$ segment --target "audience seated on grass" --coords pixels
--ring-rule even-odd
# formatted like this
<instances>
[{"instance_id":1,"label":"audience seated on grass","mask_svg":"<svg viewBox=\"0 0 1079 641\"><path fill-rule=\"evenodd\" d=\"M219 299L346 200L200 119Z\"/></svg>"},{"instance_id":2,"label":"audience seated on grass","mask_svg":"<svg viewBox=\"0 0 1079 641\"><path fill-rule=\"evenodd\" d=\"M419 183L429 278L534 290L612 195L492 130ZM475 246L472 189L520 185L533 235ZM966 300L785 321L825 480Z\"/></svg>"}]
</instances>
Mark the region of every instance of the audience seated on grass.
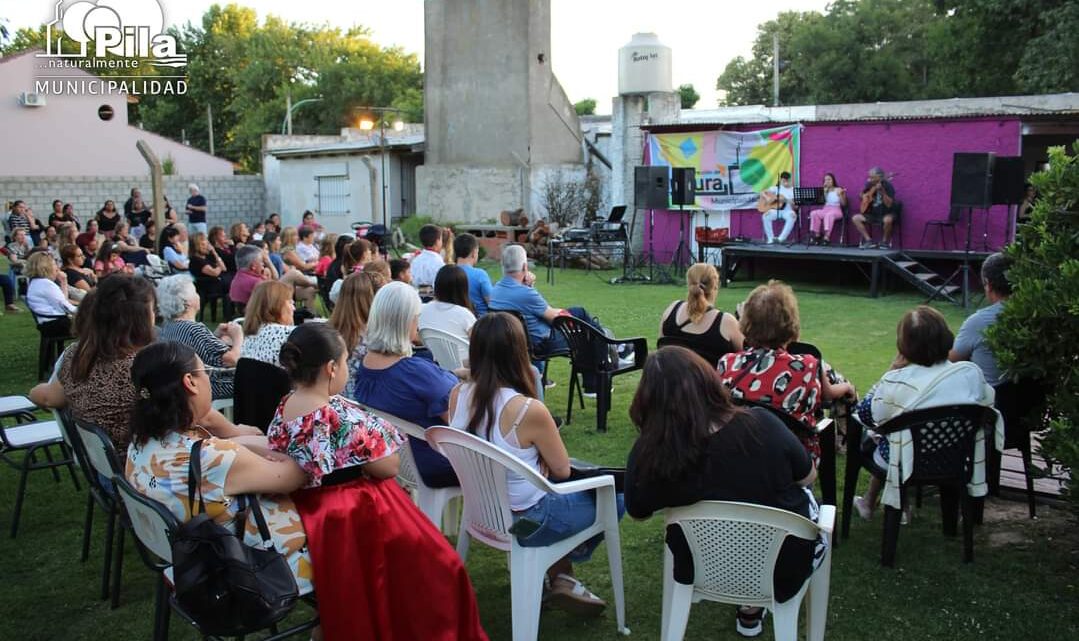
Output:
<instances>
[{"instance_id":1,"label":"audience seated on grass","mask_svg":"<svg viewBox=\"0 0 1079 641\"><path fill-rule=\"evenodd\" d=\"M115 228L112 240L114 244L118 246L121 256L126 264L137 266L145 266L149 265L149 261L147 257L148 250L140 247L137 240L131 233L130 225L125 221L121 221Z\"/></svg>"},{"instance_id":2,"label":"audience seated on grass","mask_svg":"<svg viewBox=\"0 0 1079 641\"><path fill-rule=\"evenodd\" d=\"M98 282L93 269L84 267L85 261L81 250L75 244L66 244L61 247L62 272L66 275L69 291L69 299L72 289L77 289L85 293L91 292Z\"/></svg>"},{"instance_id":3,"label":"audience seated on grass","mask_svg":"<svg viewBox=\"0 0 1079 641\"><path fill-rule=\"evenodd\" d=\"M900 449L889 446L892 439L879 435L871 429L903 414L916 410L960 404L974 404L992 407L995 397L994 390L986 382L981 369L972 362L948 362L948 353L953 343L953 336L944 317L936 310L927 306L920 306L902 316L897 327L897 354L889 369L867 393L858 406L858 417L867 428L863 433L862 456L873 474L865 497L855 497L854 505L862 519L870 519L876 506L882 485L894 456L897 465ZM889 504L899 506L898 494L890 498ZM904 506L903 520L909 520L909 506Z\"/></svg>"},{"instance_id":4,"label":"audience seated on grass","mask_svg":"<svg viewBox=\"0 0 1079 641\"><path fill-rule=\"evenodd\" d=\"M157 286L158 307L165 321L158 333L158 340L179 342L193 349L206 366L215 370L209 372L214 399L230 399L233 395L233 371L224 368L234 368L240 358L244 337L242 327L235 323L221 323L213 333L201 322L196 321L201 302L193 282L185 275L174 275L162 279Z\"/></svg>"},{"instance_id":5,"label":"audience seated on grass","mask_svg":"<svg viewBox=\"0 0 1079 641\"><path fill-rule=\"evenodd\" d=\"M745 350L728 354L720 359L718 370L722 381L731 391L733 398L772 406L788 414L811 428L815 426L822 400L856 397L853 385L845 382L834 384L819 369L824 366L814 356L793 354L787 351L788 346L799 338L800 324L797 300L789 285L773 280L754 289L742 305L740 323L745 342ZM818 436L807 431L798 435L816 463L820 458L820 448Z\"/></svg>"},{"instance_id":6,"label":"audience seated on grass","mask_svg":"<svg viewBox=\"0 0 1079 641\"><path fill-rule=\"evenodd\" d=\"M95 273L99 279L113 273L125 273L130 274L134 273L133 266L124 262L119 245L114 242L110 241L103 244L100 248L95 258L94 265L94 269Z\"/></svg>"},{"instance_id":7,"label":"audience seated on grass","mask_svg":"<svg viewBox=\"0 0 1079 641\"><path fill-rule=\"evenodd\" d=\"M390 263L382 259L377 259L367 264L363 271L372 276L378 288L393 281Z\"/></svg>"},{"instance_id":8,"label":"audience seated on grass","mask_svg":"<svg viewBox=\"0 0 1079 641\"><path fill-rule=\"evenodd\" d=\"M215 430L208 425L207 417L212 414L210 382L203 363L190 347L174 342L157 342L145 348L135 357L127 383L134 391L135 400L131 409L131 446L126 452L125 477L137 491L163 504L181 521L191 518L192 506L188 505L188 471L192 447L200 441L201 485L200 490L208 511L220 525L233 529L242 502L237 499L242 494L258 494L262 511L276 550L284 556L296 580L301 595L312 591L312 570L302 521L288 493L299 489L306 481L306 474L292 459L269 449L266 437L253 430ZM244 542L248 545L261 547L263 543L255 524L245 511Z\"/></svg>"},{"instance_id":9,"label":"audience seated on grass","mask_svg":"<svg viewBox=\"0 0 1079 641\"><path fill-rule=\"evenodd\" d=\"M336 245L337 235L331 233L324 236L319 243L319 259L315 271L315 275L321 278L325 277L331 263L333 263L336 257L335 249Z\"/></svg>"},{"instance_id":10,"label":"audience seated on grass","mask_svg":"<svg viewBox=\"0 0 1079 641\"><path fill-rule=\"evenodd\" d=\"M406 284L393 282L381 287L374 296L368 322L366 339L368 352L351 373L346 396L377 410L391 414L424 427L448 424L448 394L458 381L457 376L440 368L434 361L413 356L413 344L419 340L417 323L421 305L417 291ZM458 481L448 461L422 440L410 439L410 446L421 477L428 487L449 487L458 485Z\"/></svg>"},{"instance_id":11,"label":"audience seated on grass","mask_svg":"<svg viewBox=\"0 0 1079 641\"><path fill-rule=\"evenodd\" d=\"M636 518L646 518L665 508L690 505L705 500L738 501L787 510L816 521L819 507L810 490L816 476L815 466L803 446L781 421L763 408L740 408L732 404L729 393L709 364L688 349L669 345L649 355L630 409L630 418L641 432L628 457L625 486L625 509ZM823 543L790 538L783 543L774 576L776 600L783 603L793 597L826 553ZM675 561L675 576L692 569L688 545L681 530L673 527L665 537ZM762 630L763 609L743 607L736 614L736 630L743 636L757 636Z\"/></svg>"},{"instance_id":12,"label":"audience seated on grass","mask_svg":"<svg viewBox=\"0 0 1079 641\"><path fill-rule=\"evenodd\" d=\"M341 235L336 238L334 249L334 258L327 268L325 278L326 282L324 286L327 292L334 282L342 277L342 263L344 259L345 248L356 239L350 235Z\"/></svg>"},{"instance_id":13,"label":"audience seated on grass","mask_svg":"<svg viewBox=\"0 0 1079 641\"><path fill-rule=\"evenodd\" d=\"M452 243L457 265L464 270L468 278L469 288L469 294L476 317L486 314L493 287L489 276L485 270L475 267L479 257L479 245L476 237L471 234L465 233L456 237Z\"/></svg>"},{"instance_id":14,"label":"audience seated on grass","mask_svg":"<svg viewBox=\"0 0 1079 641\"><path fill-rule=\"evenodd\" d=\"M397 483L398 450L405 439L392 424L370 414L340 394L346 386L348 350L339 332L325 323L309 323L296 328L282 348L280 358L295 388L278 408L267 432L271 449L291 456L308 475L303 489L292 494L305 528L313 569L322 630L326 639L487 639L479 621L475 596L461 558Z\"/></svg>"},{"instance_id":15,"label":"audience seated on grass","mask_svg":"<svg viewBox=\"0 0 1079 641\"><path fill-rule=\"evenodd\" d=\"M15 228L11 233L11 241L6 245L8 261L16 273L20 273L24 270L26 262L33 248L29 239L28 233L25 229L19 228Z\"/></svg>"},{"instance_id":16,"label":"audience seated on grass","mask_svg":"<svg viewBox=\"0 0 1079 641\"><path fill-rule=\"evenodd\" d=\"M413 281L411 273L411 267L409 263L403 259L392 259L388 261L391 273L391 280L397 282L403 282L411 285Z\"/></svg>"},{"instance_id":17,"label":"audience seated on grass","mask_svg":"<svg viewBox=\"0 0 1079 641\"><path fill-rule=\"evenodd\" d=\"M189 260L189 272L200 291L209 296L219 297L228 294L234 274L229 271L220 253L210 243L207 235L199 232L192 235L191 246L191 254Z\"/></svg>"},{"instance_id":18,"label":"audience seated on grass","mask_svg":"<svg viewBox=\"0 0 1079 641\"><path fill-rule=\"evenodd\" d=\"M54 260L46 252L34 252L28 259L24 273L29 279L26 300L27 306L36 317L41 331L51 335L67 335L70 331L70 321L67 314L73 314L77 308L69 301L66 275L58 269Z\"/></svg>"},{"instance_id":19,"label":"audience seated on grass","mask_svg":"<svg viewBox=\"0 0 1079 641\"><path fill-rule=\"evenodd\" d=\"M719 275L714 266L706 263L698 263L687 269L686 278L688 292L685 300L673 301L664 312L660 322L659 337L671 339L699 354L714 365L723 354L742 351L743 347L743 337L736 316L714 308L719 285Z\"/></svg>"},{"instance_id":20,"label":"audience seated on grass","mask_svg":"<svg viewBox=\"0 0 1079 641\"><path fill-rule=\"evenodd\" d=\"M490 312L476 323L469 349L470 381L459 384L451 393L449 404L450 426L476 435L520 459L526 464L553 481L566 480L570 474L570 460L553 417L538 396L535 375L529 361L527 339L519 321L507 312ZM515 523L532 526L529 533L518 535L518 542L525 547L545 547L581 532L594 523L596 516L596 495L592 490L569 494L546 493L512 472L508 472L508 492ZM545 603L575 612L600 613L607 604L588 590L575 577L572 564L588 560L602 537L594 537L548 569L544 595ZM623 511L619 495L619 517Z\"/></svg>"},{"instance_id":21,"label":"audience seated on grass","mask_svg":"<svg viewBox=\"0 0 1079 641\"><path fill-rule=\"evenodd\" d=\"M339 298L328 322L341 334L349 354L347 364L349 372L356 372L367 353L366 337L372 301L379 287L375 277L365 271L353 273L344 279Z\"/></svg>"},{"instance_id":22,"label":"audience seated on grass","mask_svg":"<svg viewBox=\"0 0 1079 641\"><path fill-rule=\"evenodd\" d=\"M250 358L279 366L279 353L281 347L294 328L294 306L291 287L281 282L269 280L259 283L254 289L245 310L243 329L244 338L241 349L241 358Z\"/></svg>"},{"instance_id":23,"label":"audience seated on grass","mask_svg":"<svg viewBox=\"0 0 1079 641\"><path fill-rule=\"evenodd\" d=\"M450 264L441 268L435 278L434 291L434 299L422 306L418 323L420 329L436 329L451 335L467 343L473 326L476 321L468 291L469 283L465 271L458 266ZM461 353L462 360L467 359L467 353Z\"/></svg>"}]
</instances>

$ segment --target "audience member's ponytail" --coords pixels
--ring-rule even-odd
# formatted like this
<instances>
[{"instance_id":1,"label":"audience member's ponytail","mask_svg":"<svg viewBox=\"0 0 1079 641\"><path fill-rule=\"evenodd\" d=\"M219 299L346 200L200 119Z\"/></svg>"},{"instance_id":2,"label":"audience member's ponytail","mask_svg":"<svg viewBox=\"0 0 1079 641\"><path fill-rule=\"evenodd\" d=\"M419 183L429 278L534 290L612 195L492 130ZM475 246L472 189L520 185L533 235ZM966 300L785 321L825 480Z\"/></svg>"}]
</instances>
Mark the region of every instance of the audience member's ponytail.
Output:
<instances>
[{"instance_id":1,"label":"audience member's ponytail","mask_svg":"<svg viewBox=\"0 0 1079 641\"><path fill-rule=\"evenodd\" d=\"M293 385L309 385L318 380L320 369L329 362L337 361L345 350L345 343L339 332L327 323L306 323L293 330L279 351L279 362L288 374Z\"/></svg>"},{"instance_id":2,"label":"audience member's ponytail","mask_svg":"<svg viewBox=\"0 0 1079 641\"><path fill-rule=\"evenodd\" d=\"M133 442L143 446L149 439L162 438L171 432L190 429L194 423L194 417L189 404L189 396L183 384L184 375L196 370L198 362L196 354L189 346L173 341L154 342L137 353L131 368L132 383L136 390L136 399L131 413L130 424Z\"/></svg>"},{"instance_id":3,"label":"audience member's ponytail","mask_svg":"<svg viewBox=\"0 0 1079 641\"><path fill-rule=\"evenodd\" d=\"M715 267L706 263L698 263L690 267L686 274L688 292L687 293L687 302L689 318L692 323L698 323L710 308L715 298L719 278Z\"/></svg>"}]
</instances>

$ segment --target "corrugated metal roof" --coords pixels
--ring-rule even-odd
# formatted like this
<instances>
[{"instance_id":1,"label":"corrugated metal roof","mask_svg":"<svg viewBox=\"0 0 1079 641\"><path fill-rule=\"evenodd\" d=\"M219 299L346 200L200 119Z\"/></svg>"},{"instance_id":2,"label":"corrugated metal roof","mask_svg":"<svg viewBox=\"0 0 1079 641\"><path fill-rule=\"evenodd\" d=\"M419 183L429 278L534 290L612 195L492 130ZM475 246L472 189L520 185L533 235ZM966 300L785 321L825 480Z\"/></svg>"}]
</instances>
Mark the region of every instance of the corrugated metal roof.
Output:
<instances>
[{"instance_id":1,"label":"corrugated metal roof","mask_svg":"<svg viewBox=\"0 0 1079 641\"><path fill-rule=\"evenodd\" d=\"M866 103L778 107L760 105L729 107L705 110L682 110L678 118L649 123L646 127L804 122L874 121L1007 116L1047 116L1079 114L1079 93L1065 93L1028 96L1016 96Z\"/></svg>"},{"instance_id":2,"label":"corrugated metal roof","mask_svg":"<svg viewBox=\"0 0 1079 641\"><path fill-rule=\"evenodd\" d=\"M323 155L329 155L353 152L367 152L376 151L381 148L377 136L363 139L293 148L268 149L266 153L277 157ZM422 133L402 136L386 136L386 148L390 150L411 149L424 144L425 138Z\"/></svg>"}]
</instances>

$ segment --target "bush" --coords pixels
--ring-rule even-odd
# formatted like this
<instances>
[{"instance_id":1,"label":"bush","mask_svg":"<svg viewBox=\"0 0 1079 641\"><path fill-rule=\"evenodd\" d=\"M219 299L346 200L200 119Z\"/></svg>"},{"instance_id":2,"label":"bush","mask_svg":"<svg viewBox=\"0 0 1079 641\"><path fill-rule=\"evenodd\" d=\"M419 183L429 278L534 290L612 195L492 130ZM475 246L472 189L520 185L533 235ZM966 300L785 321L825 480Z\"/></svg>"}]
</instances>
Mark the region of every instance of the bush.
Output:
<instances>
[{"instance_id":1,"label":"bush","mask_svg":"<svg viewBox=\"0 0 1079 641\"><path fill-rule=\"evenodd\" d=\"M1030 223L1019 228L1016 242L1005 250L1014 262L1008 275L1013 291L996 323L986 334L1002 368L1012 377L1041 380L1048 388L1046 412L1050 418L1050 430L1041 443L1040 453L1049 461L1060 465L1070 472L1071 478L1067 492L1075 509L1079 510L1079 157L1078 140L1073 147L1075 155L1069 156L1063 147L1051 147L1049 168L1030 178L1039 195Z\"/></svg>"}]
</instances>

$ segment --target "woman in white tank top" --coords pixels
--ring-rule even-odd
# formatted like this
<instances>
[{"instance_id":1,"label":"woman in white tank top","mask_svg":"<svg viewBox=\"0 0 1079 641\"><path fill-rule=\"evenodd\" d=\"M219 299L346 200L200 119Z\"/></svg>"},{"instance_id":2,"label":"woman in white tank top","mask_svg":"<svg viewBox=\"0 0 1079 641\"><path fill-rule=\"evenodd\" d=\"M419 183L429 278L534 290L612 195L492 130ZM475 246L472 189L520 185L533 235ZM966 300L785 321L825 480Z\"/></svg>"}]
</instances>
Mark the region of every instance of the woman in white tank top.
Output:
<instances>
[{"instance_id":1,"label":"woman in white tank top","mask_svg":"<svg viewBox=\"0 0 1079 641\"><path fill-rule=\"evenodd\" d=\"M469 353L470 381L459 384L451 393L449 403L450 426L473 433L518 458L554 482L567 479L570 473L569 457L550 412L537 397L535 380L528 358L527 338L519 320L504 312L490 312L473 325ZM520 544L526 547L543 547L567 538L583 530L595 521L595 492L588 491L565 495L545 492L515 473L508 473L508 491L515 522L530 533L516 535ZM598 614L605 608L605 602L587 590L574 576L572 563L587 560L600 541L597 536L550 567L545 585L545 602L577 613Z\"/></svg>"}]
</instances>

